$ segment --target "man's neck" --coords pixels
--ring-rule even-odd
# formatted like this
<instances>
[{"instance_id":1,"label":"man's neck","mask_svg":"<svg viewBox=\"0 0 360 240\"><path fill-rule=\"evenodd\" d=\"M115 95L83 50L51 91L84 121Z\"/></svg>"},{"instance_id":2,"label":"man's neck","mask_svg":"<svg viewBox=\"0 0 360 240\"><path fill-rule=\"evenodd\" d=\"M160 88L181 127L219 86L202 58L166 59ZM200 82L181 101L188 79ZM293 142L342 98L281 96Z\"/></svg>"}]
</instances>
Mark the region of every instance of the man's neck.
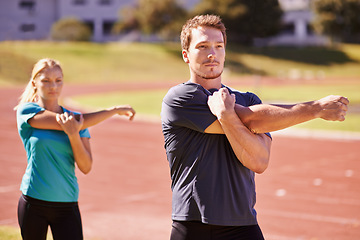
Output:
<instances>
[{"instance_id":1,"label":"man's neck","mask_svg":"<svg viewBox=\"0 0 360 240\"><path fill-rule=\"evenodd\" d=\"M199 77L191 77L190 80L190 82L196 83L200 85L206 89L220 89L221 87L221 77L220 77L213 79L206 79Z\"/></svg>"}]
</instances>

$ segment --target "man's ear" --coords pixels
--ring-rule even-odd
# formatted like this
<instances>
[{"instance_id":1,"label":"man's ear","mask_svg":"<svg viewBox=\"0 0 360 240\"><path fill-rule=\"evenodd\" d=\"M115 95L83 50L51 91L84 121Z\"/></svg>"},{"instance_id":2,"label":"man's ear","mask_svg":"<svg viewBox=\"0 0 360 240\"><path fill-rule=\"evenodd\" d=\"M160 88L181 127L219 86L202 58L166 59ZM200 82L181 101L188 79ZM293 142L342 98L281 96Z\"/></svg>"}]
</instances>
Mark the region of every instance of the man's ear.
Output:
<instances>
[{"instance_id":1,"label":"man's ear","mask_svg":"<svg viewBox=\"0 0 360 240\"><path fill-rule=\"evenodd\" d=\"M183 50L182 52L182 56L185 63L189 63L188 52L189 51Z\"/></svg>"}]
</instances>

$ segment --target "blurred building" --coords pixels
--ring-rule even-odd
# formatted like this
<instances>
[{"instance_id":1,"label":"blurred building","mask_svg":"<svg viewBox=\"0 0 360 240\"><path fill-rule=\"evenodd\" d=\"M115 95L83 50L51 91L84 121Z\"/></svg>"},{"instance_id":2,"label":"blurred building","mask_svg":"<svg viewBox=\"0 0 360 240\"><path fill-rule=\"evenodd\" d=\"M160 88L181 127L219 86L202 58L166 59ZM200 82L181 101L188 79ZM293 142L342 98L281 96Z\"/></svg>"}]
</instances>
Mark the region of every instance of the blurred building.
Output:
<instances>
[{"instance_id":1,"label":"blurred building","mask_svg":"<svg viewBox=\"0 0 360 240\"><path fill-rule=\"evenodd\" d=\"M110 32L113 25L119 18L119 10L125 6L132 4L134 0L0 0L0 40L39 40L48 38L52 24L60 19L68 17L75 17L89 25L93 32L93 41L101 42L107 40L111 37Z\"/></svg>"},{"instance_id":2,"label":"blurred building","mask_svg":"<svg viewBox=\"0 0 360 240\"><path fill-rule=\"evenodd\" d=\"M52 24L58 19L57 11L57 1L53 0L34 1L28 0L29 1L21 0L0 0L0 40L19 40L42 39L47 37Z\"/></svg>"},{"instance_id":3,"label":"blurred building","mask_svg":"<svg viewBox=\"0 0 360 240\"><path fill-rule=\"evenodd\" d=\"M311 10L311 5L314 0L279 0L279 3L284 12L282 23L283 24L282 31L277 35L273 37L265 39L257 39L256 42L257 45L290 45L294 46L315 45L322 45L327 44L328 40L325 36L322 36L315 33L312 28L311 23L314 17L314 14Z\"/></svg>"},{"instance_id":4,"label":"blurred building","mask_svg":"<svg viewBox=\"0 0 360 240\"><path fill-rule=\"evenodd\" d=\"M117 40L111 33L111 29L119 18L119 11L124 7L134 4L138 0L0 0L0 41L9 40L39 40L48 39L49 37L52 24L60 19L68 17L75 17L84 22L92 29L93 35L92 41L100 42ZM317 45L325 43L326 39L313 33L310 26L313 14L310 10L310 2L313 0L278 0L285 13L283 19L283 30L278 36L266 39L257 39L256 44L277 45ZM178 2L187 8L190 9L201 0L178 0Z\"/></svg>"}]
</instances>

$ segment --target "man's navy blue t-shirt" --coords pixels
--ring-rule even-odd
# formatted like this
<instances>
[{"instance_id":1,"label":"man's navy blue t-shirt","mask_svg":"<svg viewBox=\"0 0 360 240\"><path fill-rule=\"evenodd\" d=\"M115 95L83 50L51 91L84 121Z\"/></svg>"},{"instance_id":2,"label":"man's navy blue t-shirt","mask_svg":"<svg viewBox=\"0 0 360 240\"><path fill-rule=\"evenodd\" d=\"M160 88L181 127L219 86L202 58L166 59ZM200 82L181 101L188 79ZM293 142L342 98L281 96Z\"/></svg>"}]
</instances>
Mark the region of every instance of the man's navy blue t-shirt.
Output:
<instances>
[{"instance_id":1,"label":"man's navy blue t-shirt","mask_svg":"<svg viewBox=\"0 0 360 240\"><path fill-rule=\"evenodd\" d=\"M208 97L212 93L198 84L187 82L171 88L163 99L161 115L166 152L169 163L171 175L173 196L172 201L172 219L180 221L191 221L196 220L209 224L229 226L240 226L257 224L256 213L254 207L256 200L254 172L243 166L234 153L229 142L224 134L210 134L204 133L205 129L217 119L211 112L207 104ZM243 93L227 87L236 97L236 104L248 107L262 102L255 94L249 92Z\"/></svg>"}]
</instances>

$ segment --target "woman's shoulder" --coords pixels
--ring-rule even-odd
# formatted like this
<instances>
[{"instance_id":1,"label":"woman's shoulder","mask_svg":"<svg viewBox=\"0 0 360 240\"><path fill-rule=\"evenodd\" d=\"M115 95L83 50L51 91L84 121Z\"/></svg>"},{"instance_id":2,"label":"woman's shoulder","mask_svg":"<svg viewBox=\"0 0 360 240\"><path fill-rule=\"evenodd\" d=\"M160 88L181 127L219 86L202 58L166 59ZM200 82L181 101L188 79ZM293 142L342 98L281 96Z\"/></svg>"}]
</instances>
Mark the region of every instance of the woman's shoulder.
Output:
<instances>
[{"instance_id":1,"label":"woman's shoulder","mask_svg":"<svg viewBox=\"0 0 360 240\"><path fill-rule=\"evenodd\" d=\"M44 108L40 107L37 103L33 102L27 102L20 104L17 110L18 113L26 114L28 113L37 112L45 110Z\"/></svg>"}]
</instances>

